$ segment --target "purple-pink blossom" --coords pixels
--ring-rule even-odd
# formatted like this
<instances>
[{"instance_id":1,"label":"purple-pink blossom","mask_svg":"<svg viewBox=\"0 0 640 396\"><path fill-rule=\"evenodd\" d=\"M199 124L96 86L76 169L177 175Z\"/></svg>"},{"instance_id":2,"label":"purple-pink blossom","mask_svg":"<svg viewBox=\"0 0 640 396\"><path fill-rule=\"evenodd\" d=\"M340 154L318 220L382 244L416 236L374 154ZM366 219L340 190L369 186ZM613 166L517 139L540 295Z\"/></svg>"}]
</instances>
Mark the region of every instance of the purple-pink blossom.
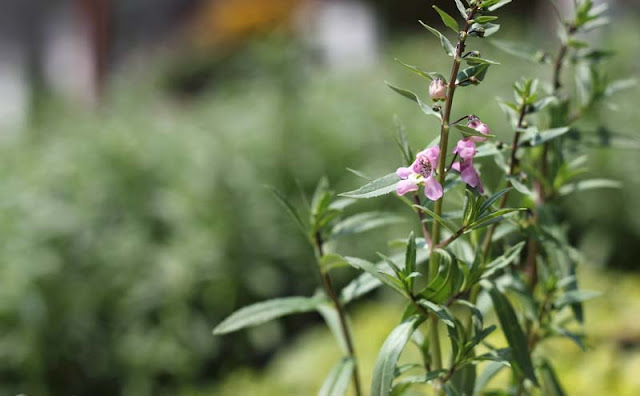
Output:
<instances>
[{"instance_id":1,"label":"purple-pink blossom","mask_svg":"<svg viewBox=\"0 0 640 396\"><path fill-rule=\"evenodd\" d=\"M482 134L487 135L491 133L490 129L487 125L480 121L480 119L476 116L470 115L468 121L467 126L474 129ZM470 139L475 142L483 142L487 140L487 138L478 136L471 136Z\"/></svg>"},{"instance_id":2,"label":"purple-pink blossom","mask_svg":"<svg viewBox=\"0 0 640 396\"><path fill-rule=\"evenodd\" d=\"M400 196L412 191L417 191L420 185L424 185L424 192L426 197L434 201L438 200L443 194L443 189L441 185L435 177L435 171L438 163L438 159L440 154L440 150L438 146L433 146L418 153L414 162L408 167L402 167L397 169L396 173L402 180L397 183L396 190Z\"/></svg>"},{"instance_id":3,"label":"purple-pink blossom","mask_svg":"<svg viewBox=\"0 0 640 396\"><path fill-rule=\"evenodd\" d=\"M453 151L453 153L459 156L460 160L452 165L452 169L460 172L461 178L466 184L473 188L477 188L481 192L483 192L483 187L478 174L473 164L473 159L477 152L476 146L473 140L469 138L463 138L457 142L456 146Z\"/></svg>"}]
</instances>

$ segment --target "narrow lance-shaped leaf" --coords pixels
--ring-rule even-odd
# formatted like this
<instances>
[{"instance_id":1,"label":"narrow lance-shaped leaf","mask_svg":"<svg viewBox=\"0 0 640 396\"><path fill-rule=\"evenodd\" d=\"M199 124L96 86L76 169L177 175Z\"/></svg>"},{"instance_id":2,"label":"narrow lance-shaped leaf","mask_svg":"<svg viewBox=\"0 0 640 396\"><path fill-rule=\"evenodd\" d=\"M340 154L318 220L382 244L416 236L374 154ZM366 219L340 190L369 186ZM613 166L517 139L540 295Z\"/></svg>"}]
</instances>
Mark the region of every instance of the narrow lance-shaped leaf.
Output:
<instances>
[{"instance_id":1,"label":"narrow lance-shaped leaf","mask_svg":"<svg viewBox=\"0 0 640 396\"><path fill-rule=\"evenodd\" d=\"M423 211L433 218L436 221L453 233L457 231L456 227L454 225L447 221L427 207L419 205L414 205L414 207L418 209Z\"/></svg>"},{"instance_id":2,"label":"narrow lance-shaped leaf","mask_svg":"<svg viewBox=\"0 0 640 396\"><path fill-rule=\"evenodd\" d=\"M466 7L464 5L461 0L455 0L456 6L462 17L466 19L467 17Z\"/></svg>"},{"instance_id":3,"label":"narrow lance-shaped leaf","mask_svg":"<svg viewBox=\"0 0 640 396\"><path fill-rule=\"evenodd\" d=\"M401 180L395 173L391 173L374 180L356 190L351 191L339 194L341 196L353 198L359 198L359 199L376 197L390 193L396 190L397 182Z\"/></svg>"},{"instance_id":4,"label":"narrow lance-shaped leaf","mask_svg":"<svg viewBox=\"0 0 640 396\"><path fill-rule=\"evenodd\" d=\"M434 116L439 119L441 119L441 114L433 110L431 106L428 105L421 101L419 97L414 93L410 91L400 88L394 86L387 82L387 85L393 90L402 96L413 101L417 103L423 112L428 115Z\"/></svg>"},{"instance_id":5,"label":"narrow lance-shaped leaf","mask_svg":"<svg viewBox=\"0 0 640 396\"><path fill-rule=\"evenodd\" d=\"M421 21L418 22L433 34L440 39L441 45L442 47L449 56L454 56L455 50L454 46L451 43L442 33Z\"/></svg>"},{"instance_id":6,"label":"narrow lance-shaped leaf","mask_svg":"<svg viewBox=\"0 0 640 396\"><path fill-rule=\"evenodd\" d=\"M446 79L440 74L435 72L431 72L425 71L416 66L407 64L403 62L398 59L395 59L396 62L408 69L416 74L421 76L422 77L431 81L435 78L439 78L446 82Z\"/></svg>"},{"instance_id":7,"label":"narrow lance-shaped leaf","mask_svg":"<svg viewBox=\"0 0 640 396\"><path fill-rule=\"evenodd\" d=\"M335 224L331 233L330 238L337 238L349 235L360 233L384 226L398 223L405 220L401 217L390 213L376 212L364 212L349 217Z\"/></svg>"},{"instance_id":8,"label":"narrow lance-shaped leaf","mask_svg":"<svg viewBox=\"0 0 640 396\"><path fill-rule=\"evenodd\" d=\"M491 213L485 215L476 220L475 222L469 225L465 233L467 233L477 229L485 227L503 219L506 216L522 211L526 211L526 208L504 208Z\"/></svg>"},{"instance_id":9,"label":"narrow lance-shaped leaf","mask_svg":"<svg viewBox=\"0 0 640 396\"><path fill-rule=\"evenodd\" d=\"M592 179L590 180L585 180L574 183L569 184L562 187L558 190L559 195L563 196L570 194L574 192L592 189L610 188L617 189L621 188L622 184L618 181L606 179Z\"/></svg>"},{"instance_id":10,"label":"narrow lance-shaped leaf","mask_svg":"<svg viewBox=\"0 0 640 396\"><path fill-rule=\"evenodd\" d=\"M408 318L396 327L387 338L381 348L375 364L371 389L371 396L387 396L391 394L393 381L395 377L395 373L397 362L402 351L409 340L412 334L423 320L418 316L413 316Z\"/></svg>"},{"instance_id":11,"label":"narrow lance-shaped leaf","mask_svg":"<svg viewBox=\"0 0 640 396\"><path fill-rule=\"evenodd\" d=\"M544 393L547 396L566 396L566 394L560 383L559 379L557 377L553 368L548 361L545 360L540 367L540 371L542 378Z\"/></svg>"},{"instance_id":12,"label":"narrow lance-shaped leaf","mask_svg":"<svg viewBox=\"0 0 640 396\"><path fill-rule=\"evenodd\" d=\"M295 221L297 225L303 234L307 235L307 226L298 212L291 202L287 198L287 197L274 187L269 185L265 186L284 207L291 216Z\"/></svg>"},{"instance_id":13,"label":"narrow lance-shaped leaf","mask_svg":"<svg viewBox=\"0 0 640 396\"><path fill-rule=\"evenodd\" d=\"M495 375L497 375L500 370L506 366L500 362L489 362L481 373L476 382L473 393L475 395L481 394L481 392Z\"/></svg>"},{"instance_id":14,"label":"narrow lance-shaped leaf","mask_svg":"<svg viewBox=\"0 0 640 396\"><path fill-rule=\"evenodd\" d=\"M447 13L435 5L433 5L433 8L437 11L441 18L443 22L447 27L451 28L454 32L458 33L460 29L458 24L456 20L451 16Z\"/></svg>"},{"instance_id":15,"label":"narrow lance-shaped leaf","mask_svg":"<svg viewBox=\"0 0 640 396\"><path fill-rule=\"evenodd\" d=\"M538 63L548 63L550 62L549 58L542 52L538 50L528 48L522 43L513 42L501 40L494 39L490 39L489 42L497 48L511 55L531 62Z\"/></svg>"},{"instance_id":16,"label":"narrow lance-shaped leaf","mask_svg":"<svg viewBox=\"0 0 640 396\"><path fill-rule=\"evenodd\" d=\"M338 312L334 305L328 301L324 303L320 304L316 308L318 312L323 318L327 326L330 330L336 339L343 353L348 354L348 344L342 331L341 323Z\"/></svg>"},{"instance_id":17,"label":"narrow lance-shaped leaf","mask_svg":"<svg viewBox=\"0 0 640 396\"><path fill-rule=\"evenodd\" d=\"M495 259L486 266L486 269L482 275L482 278L488 278L495 274L498 271L506 267L516 260L519 256L525 244L525 241L523 241L511 247L501 256Z\"/></svg>"},{"instance_id":18,"label":"narrow lance-shaped leaf","mask_svg":"<svg viewBox=\"0 0 640 396\"><path fill-rule=\"evenodd\" d=\"M531 146L531 147L540 145L560 137L564 135L570 131L570 127L562 127L538 132L534 130L525 132L521 137L519 147Z\"/></svg>"},{"instance_id":19,"label":"narrow lance-shaped leaf","mask_svg":"<svg viewBox=\"0 0 640 396\"><path fill-rule=\"evenodd\" d=\"M253 304L243 308L235 312L218 325L213 331L214 335L218 335L232 332L247 327L255 326L263 323L289 314L313 311L322 303L323 299L319 297L286 297Z\"/></svg>"},{"instance_id":20,"label":"narrow lance-shaped leaf","mask_svg":"<svg viewBox=\"0 0 640 396\"><path fill-rule=\"evenodd\" d=\"M345 357L338 362L331 371L329 375L324 382L317 396L341 396L345 394L348 389L350 380L354 370L355 364L352 358Z\"/></svg>"},{"instance_id":21,"label":"narrow lance-shaped leaf","mask_svg":"<svg viewBox=\"0 0 640 396\"><path fill-rule=\"evenodd\" d=\"M345 257L346 261L351 265L356 268L364 271L396 291L402 295L406 295L403 283L399 280L385 273L380 271L378 267L374 264L365 260L353 257Z\"/></svg>"},{"instance_id":22,"label":"narrow lance-shaped leaf","mask_svg":"<svg viewBox=\"0 0 640 396\"><path fill-rule=\"evenodd\" d=\"M468 67L459 72L456 78L456 84L460 86L466 86L474 83L473 80L475 78L476 82L483 81L487 71L490 65L488 62Z\"/></svg>"},{"instance_id":23,"label":"narrow lance-shaped leaf","mask_svg":"<svg viewBox=\"0 0 640 396\"><path fill-rule=\"evenodd\" d=\"M538 382L536 377L528 348L527 340L520 326L514 310L507 298L499 291L495 285L488 283L483 284L487 288L504 334L511 349L514 364L519 368L526 378L533 382L537 386Z\"/></svg>"},{"instance_id":24,"label":"narrow lance-shaped leaf","mask_svg":"<svg viewBox=\"0 0 640 396\"><path fill-rule=\"evenodd\" d=\"M484 134L470 127L463 125L458 124L454 124L453 126L460 131L461 131L464 136L464 137L468 137L475 136L484 138L491 137L495 137L495 135L489 134Z\"/></svg>"}]
</instances>

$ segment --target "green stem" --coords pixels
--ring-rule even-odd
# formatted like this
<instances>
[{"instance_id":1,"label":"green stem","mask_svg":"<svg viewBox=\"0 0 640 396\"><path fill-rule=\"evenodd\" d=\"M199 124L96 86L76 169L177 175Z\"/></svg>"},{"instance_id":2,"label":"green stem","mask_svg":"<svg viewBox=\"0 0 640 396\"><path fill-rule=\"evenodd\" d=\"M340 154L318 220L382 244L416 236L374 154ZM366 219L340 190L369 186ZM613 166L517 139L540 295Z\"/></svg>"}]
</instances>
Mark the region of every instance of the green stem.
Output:
<instances>
[{"instance_id":1,"label":"green stem","mask_svg":"<svg viewBox=\"0 0 640 396\"><path fill-rule=\"evenodd\" d=\"M354 365L352 379L356 396L362 396L356 355L351 333L348 327L346 314L332 283L331 279L327 271L320 269L323 289L332 302L337 311L340 324L341 331L345 341L348 355L353 361ZM318 260L324 256L323 245L323 240L320 233L315 233L315 247Z\"/></svg>"},{"instance_id":2,"label":"green stem","mask_svg":"<svg viewBox=\"0 0 640 396\"><path fill-rule=\"evenodd\" d=\"M465 42L475 14L478 6L474 6L469 12L465 21L465 25L459 36L457 44L452 67L448 83L447 97L444 108L441 126L440 137L440 154L438 164L438 181L443 187L446 175L445 169L450 125L449 124L456 87L456 80L460 67L462 54L465 48ZM437 370L442 368L442 359L437 322L436 316L431 316L429 322L430 346L432 365L433 369ZM439 255L432 249L431 254L428 279L433 279L437 274L439 266ZM440 239L440 223L434 220L432 228L431 237L432 243L431 247L438 246ZM444 198L444 194L435 204L434 211L437 216L441 216ZM441 384L436 382L436 394L442 394Z\"/></svg>"}]
</instances>

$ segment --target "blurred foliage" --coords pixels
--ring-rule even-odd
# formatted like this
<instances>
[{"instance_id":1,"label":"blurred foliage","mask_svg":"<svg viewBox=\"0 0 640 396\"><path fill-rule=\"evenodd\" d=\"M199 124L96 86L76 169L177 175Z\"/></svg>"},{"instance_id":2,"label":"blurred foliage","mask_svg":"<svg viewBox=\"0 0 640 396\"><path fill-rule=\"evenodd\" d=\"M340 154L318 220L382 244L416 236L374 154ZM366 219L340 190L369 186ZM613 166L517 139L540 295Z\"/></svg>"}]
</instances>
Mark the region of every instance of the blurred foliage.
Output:
<instances>
[{"instance_id":1,"label":"blurred foliage","mask_svg":"<svg viewBox=\"0 0 640 396\"><path fill-rule=\"evenodd\" d=\"M0 247L0 394L163 395L205 388L233 372L225 389L242 389L241 383L254 374L233 370L242 365L262 366L285 338L319 321L313 314L296 317L255 330L214 338L210 329L233 310L248 303L282 295L312 295L316 282L309 267L312 257L287 215L262 186L268 183L295 197L300 187L309 196L319 176L326 174L339 192L351 189L359 182L343 169L350 166L378 176L398 167L399 157L389 153L394 113L406 125L415 147L424 145L437 134L436 124L388 92L384 79L409 87L418 83L388 59L398 57L411 64L430 63L429 54L437 44L431 37L400 41L389 48L381 65L350 74L329 74L317 69L290 43L274 37L255 42L233 63L239 66L215 79L199 97L174 98L157 90L163 68L130 70L117 79L109 99L96 115L84 114L53 101L38 116L39 124L24 133L4 134L0 140L0 237L4 242ZM591 169L598 176L613 176L627 183L623 192L586 193L566 204L575 236L595 264L636 269L640 223L634 214L640 210L637 151L599 151ZM540 70L486 47L486 57L504 60L499 72L486 78L503 80L499 93L475 87L480 103L472 103L470 96L459 95L461 110L474 109L504 141L511 133L493 97L507 95L520 70ZM627 76L638 71L636 24L619 25L617 34L600 39L624 51L610 72ZM630 91L618 100L621 112L604 111L592 115L624 133L636 134L638 91ZM396 234L391 228L388 235L372 234L370 239L347 240L338 249L347 254L367 256L375 245ZM358 324L377 334L380 342L388 330L381 325L384 315L371 316L365 307L359 314ZM310 355L296 363L297 372L309 371L335 360ZM359 336L358 350L373 357L376 338ZM390 210L401 206L391 197L375 201L376 208ZM307 386L314 389L327 370L318 370ZM275 388L271 394L287 394L268 378ZM485 163L484 173L490 178L492 164ZM341 275L344 283L353 273L346 269ZM397 319L392 305L388 324ZM615 307L627 314L618 300Z\"/></svg>"},{"instance_id":2,"label":"blurred foliage","mask_svg":"<svg viewBox=\"0 0 640 396\"><path fill-rule=\"evenodd\" d=\"M585 305L589 331L586 352L581 351L577 345L565 339L552 340L543 346L543 353L551 358L569 395L604 395L631 396L640 394L640 382L636 374L640 368L640 327L636 319L640 313L640 275L625 276L589 269L580 274L584 287L602 290L607 298L598 298ZM259 371L246 368L238 370L227 377L220 386L202 390L188 390L181 394L187 396L200 396L212 394L223 396L242 394L259 396L278 395L289 396L314 394L321 385L325 375L341 354L327 330L319 326L296 338L288 347L279 352L265 369ZM386 303L374 302L361 307L353 318L354 332L358 341L356 346L363 369L363 383L370 383L374 364L379 348L402 314L403 306L398 299ZM400 359L404 363L420 363L420 355L415 345L409 345ZM488 389L497 389L510 381L508 370L503 370L490 384ZM507 345L497 332L489 337L489 342L495 345ZM629 301L629 304L616 304L620 301Z\"/></svg>"}]
</instances>

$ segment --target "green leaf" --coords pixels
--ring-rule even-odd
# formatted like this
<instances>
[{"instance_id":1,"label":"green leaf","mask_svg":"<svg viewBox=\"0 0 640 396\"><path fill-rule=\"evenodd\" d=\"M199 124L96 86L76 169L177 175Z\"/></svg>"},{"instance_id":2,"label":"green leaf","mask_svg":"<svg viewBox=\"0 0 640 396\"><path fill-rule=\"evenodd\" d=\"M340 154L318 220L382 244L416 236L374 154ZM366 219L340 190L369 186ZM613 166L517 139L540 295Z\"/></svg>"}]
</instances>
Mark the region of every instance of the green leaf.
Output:
<instances>
[{"instance_id":1,"label":"green leaf","mask_svg":"<svg viewBox=\"0 0 640 396\"><path fill-rule=\"evenodd\" d=\"M490 197L484 202L482 204L479 209L479 213L480 215L484 214L484 212L491 208L491 205L504 195L510 192L513 188L509 187L508 187L494 194Z\"/></svg>"},{"instance_id":2,"label":"green leaf","mask_svg":"<svg viewBox=\"0 0 640 396\"><path fill-rule=\"evenodd\" d=\"M431 81L436 78L440 78L441 79L446 83L446 78L440 74L435 72L431 72L425 71L416 66L410 65L403 62L396 58L395 61L406 68L418 75L430 81Z\"/></svg>"},{"instance_id":3,"label":"green leaf","mask_svg":"<svg viewBox=\"0 0 640 396\"><path fill-rule=\"evenodd\" d=\"M503 363L495 361L496 362L489 362L481 373L477 380L475 385L473 394L478 396L481 392L495 375L497 375L500 370L506 366Z\"/></svg>"},{"instance_id":4,"label":"green leaf","mask_svg":"<svg viewBox=\"0 0 640 396\"><path fill-rule=\"evenodd\" d=\"M482 228L495 223L495 222L500 221L507 215L522 211L526 211L526 208L504 208L483 216L479 218L473 223L468 226L465 232L466 233L470 232L476 229Z\"/></svg>"},{"instance_id":5,"label":"green leaf","mask_svg":"<svg viewBox=\"0 0 640 396\"><path fill-rule=\"evenodd\" d=\"M322 256L319 261L319 265L321 269L326 272L332 269L347 266L349 265L343 257L337 254L331 253Z\"/></svg>"},{"instance_id":6,"label":"green leaf","mask_svg":"<svg viewBox=\"0 0 640 396\"><path fill-rule=\"evenodd\" d=\"M638 80L634 78L629 78L631 79L627 79L617 80L612 82L607 85L605 92L605 96L609 96L619 91L620 91L636 87L638 84Z\"/></svg>"},{"instance_id":7,"label":"green leaf","mask_svg":"<svg viewBox=\"0 0 640 396\"><path fill-rule=\"evenodd\" d=\"M503 51L513 56L535 63L550 63L550 57L546 56L543 52L534 49L528 48L522 43L506 41L502 40L492 39L488 40L490 44Z\"/></svg>"},{"instance_id":8,"label":"green leaf","mask_svg":"<svg viewBox=\"0 0 640 396\"><path fill-rule=\"evenodd\" d=\"M352 198L358 198L360 199L377 197L383 195L390 193L396 190L396 183L401 180L395 173L391 173L374 180L356 190L351 191L339 194L340 196Z\"/></svg>"},{"instance_id":9,"label":"green leaf","mask_svg":"<svg viewBox=\"0 0 640 396\"><path fill-rule=\"evenodd\" d=\"M455 48L447 38L440 32L437 29L433 28L421 21L418 22L433 34L440 39L441 45L442 47L449 56L454 56L455 52Z\"/></svg>"},{"instance_id":10,"label":"green leaf","mask_svg":"<svg viewBox=\"0 0 640 396\"><path fill-rule=\"evenodd\" d=\"M406 319L393 330L387 338L381 348L375 364L371 389L371 396L387 396L391 394L392 390L392 384L395 377L395 373L397 362L402 351L409 340L412 334L423 320L418 316L413 316Z\"/></svg>"},{"instance_id":11,"label":"green leaf","mask_svg":"<svg viewBox=\"0 0 640 396\"><path fill-rule=\"evenodd\" d=\"M517 177L511 176L507 176L507 178L506 178L517 191L526 196L530 197L534 197L534 192L516 178Z\"/></svg>"},{"instance_id":12,"label":"green leaf","mask_svg":"<svg viewBox=\"0 0 640 396\"><path fill-rule=\"evenodd\" d=\"M478 65L482 64L495 65L499 65L500 63L485 58L470 56L468 56L463 59L470 65Z\"/></svg>"},{"instance_id":13,"label":"green leaf","mask_svg":"<svg viewBox=\"0 0 640 396\"><path fill-rule=\"evenodd\" d=\"M455 388L459 391L462 396L472 396L476 379L476 366L472 364L469 364L462 367L455 371L450 381Z\"/></svg>"},{"instance_id":14,"label":"green leaf","mask_svg":"<svg viewBox=\"0 0 640 396\"><path fill-rule=\"evenodd\" d=\"M344 336L344 333L342 332L341 321L338 312L333 304L327 301L317 306L316 311L322 316L327 326L330 330L334 336L344 354L349 354L348 343Z\"/></svg>"},{"instance_id":15,"label":"green leaf","mask_svg":"<svg viewBox=\"0 0 640 396\"><path fill-rule=\"evenodd\" d=\"M490 262L485 268L485 270L482 275L482 278L488 278L495 274L498 271L506 267L516 260L519 256L526 242L522 241L517 244L509 248L504 254Z\"/></svg>"},{"instance_id":16,"label":"green leaf","mask_svg":"<svg viewBox=\"0 0 640 396\"><path fill-rule=\"evenodd\" d=\"M584 334L578 334L559 326L552 326L552 330L559 335L567 338L574 342L582 351L586 351L586 346L584 342Z\"/></svg>"},{"instance_id":17,"label":"green leaf","mask_svg":"<svg viewBox=\"0 0 640 396\"><path fill-rule=\"evenodd\" d=\"M492 301L502 329L506 339L511 349L514 364L520 369L524 376L538 386L538 382L536 378L528 347L527 339L520 326L516 315L513 308L507 298L499 291L495 285L489 283L488 291Z\"/></svg>"},{"instance_id":18,"label":"green leaf","mask_svg":"<svg viewBox=\"0 0 640 396\"><path fill-rule=\"evenodd\" d=\"M399 149L403 156L404 160L406 164L411 164L413 160L413 154L410 146L409 139L404 126L399 121L397 117L394 117L394 123L396 127L396 133L394 137Z\"/></svg>"},{"instance_id":19,"label":"green leaf","mask_svg":"<svg viewBox=\"0 0 640 396\"><path fill-rule=\"evenodd\" d=\"M593 291L579 290L571 290L564 293L554 300L553 304L555 308L559 310L568 305L579 303L601 296L600 292Z\"/></svg>"},{"instance_id":20,"label":"green leaf","mask_svg":"<svg viewBox=\"0 0 640 396\"><path fill-rule=\"evenodd\" d=\"M311 202L311 213L312 219L317 219L328 207L331 201L332 197L332 193L329 189L329 183L327 177L322 177L318 183Z\"/></svg>"},{"instance_id":21,"label":"green leaf","mask_svg":"<svg viewBox=\"0 0 640 396\"><path fill-rule=\"evenodd\" d=\"M329 238L334 239L341 237L360 233L391 224L396 224L405 221L402 217L390 213L378 212L364 212L349 217L339 222L333 227Z\"/></svg>"},{"instance_id":22,"label":"green leaf","mask_svg":"<svg viewBox=\"0 0 640 396\"><path fill-rule=\"evenodd\" d=\"M387 274L380 271L378 267L374 264L368 261L361 259L353 257L345 257L345 260L352 266L356 268L364 271L368 273L372 276L404 296L406 296L406 292L403 285L401 281Z\"/></svg>"},{"instance_id":23,"label":"green leaf","mask_svg":"<svg viewBox=\"0 0 640 396\"><path fill-rule=\"evenodd\" d=\"M297 210L293 205L287 198L287 197L274 187L269 185L265 186L284 207L290 215L294 220L296 224L302 232L303 234L307 235L307 226L302 219L302 218Z\"/></svg>"},{"instance_id":24,"label":"green leaf","mask_svg":"<svg viewBox=\"0 0 640 396\"><path fill-rule=\"evenodd\" d=\"M324 382L317 396L340 396L345 394L348 389L350 380L354 370L355 364L354 360L348 357L344 357L335 365Z\"/></svg>"},{"instance_id":25,"label":"green leaf","mask_svg":"<svg viewBox=\"0 0 640 396\"><path fill-rule=\"evenodd\" d=\"M476 136L485 138L490 137L488 138L495 137L495 135L489 134L484 134L470 127L463 125L457 124L453 124L453 126L457 129L462 132L463 136L468 137L472 136Z\"/></svg>"},{"instance_id":26,"label":"green leaf","mask_svg":"<svg viewBox=\"0 0 640 396\"><path fill-rule=\"evenodd\" d=\"M418 105L425 114L429 115L434 116L439 119L441 119L441 114L433 110L431 106L428 105L421 101L419 97L413 92L396 87L387 82L385 83L393 90L402 96L413 101L418 104Z\"/></svg>"},{"instance_id":27,"label":"green leaf","mask_svg":"<svg viewBox=\"0 0 640 396\"><path fill-rule=\"evenodd\" d=\"M483 81L490 64L484 63L465 68L457 74L456 81L457 86L467 86L473 83L470 78L474 76L477 81Z\"/></svg>"},{"instance_id":28,"label":"green leaf","mask_svg":"<svg viewBox=\"0 0 640 396\"><path fill-rule=\"evenodd\" d=\"M399 385L399 386L409 384L424 384L432 381L446 374L447 370L440 369L438 370L434 370L430 371L425 374L421 375L410 376L405 378L400 379L394 386Z\"/></svg>"},{"instance_id":29,"label":"green leaf","mask_svg":"<svg viewBox=\"0 0 640 396\"><path fill-rule=\"evenodd\" d=\"M437 11L441 18L443 22L447 27L451 28L454 32L458 33L460 29L458 24L456 20L451 16L447 13L435 5L433 5L433 8Z\"/></svg>"},{"instance_id":30,"label":"green leaf","mask_svg":"<svg viewBox=\"0 0 640 396\"><path fill-rule=\"evenodd\" d=\"M355 299L360 297L381 286L382 282L377 278L368 273L364 273L357 277L342 289L340 299L343 304L346 304ZM423 262L429 257L430 251L426 249L419 249L417 252L417 262ZM389 269L388 264L383 260L375 264L377 271ZM404 255L404 253L392 255L391 259L396 263L402 262Z\"/></svg>"},{"instance_id":31,"label":"green leaf","mask_svg":"<svg viewBox=\"0 0 640 396\"><path fill-rule=\"evenodd\" d=\"M280 317L292 314L313 311L322 303L324 299L319 297L307 298L309 297L285 297L266 301L247 306L233 313L217 326L213 331L213 335L220 335L236 331L243 328L255 326Z\"/></svg>"},{"instance_id":32,"label":"green leaf","mask_svg":"<svg viewBox=\"0 0 640 396\"><path fill-rule=\"evenodd\" d=\"M478 16L474 18L475 22L481 24L493 21L498 19L498 17L496 16Z\"/></svg>"},{"instance_id":33,"label":"green leaf","mask_svg":"<svg viewBox=\"0 0 640 396\"><path fill-rule=\"evenodd\" d=\"M421 300L417 303L435 313L437 317L441 319L445 325L451 327L455 327L455 320L452 315L446 307L435 304L430 301L426 300Z\"/></svg>"},{"instance_id":34,"label":"green leaf","mask_svg":"<svg viewBox=\"0 0 640 396\"><path fill-rule=\"evenodd\" d=\"M461 1L462 0L455 0L456 6L461 15L463 19L466 19L467 17L466 7L464 5Z\"/></svg>"},{"instance_id":35,"label":"green leaf","mask_svg":"<svg viewBox=\"0 0 640 396\"><path fill-rule=\"evenodd\" d=\"M546 396L566 396L566 394L562 387L558 378L553 368L547 360L544 360L540 367L540 371L542 378L543 387L543 391Z\"/></svg>"},{"instance_id":36,"label":"green leaf","mask_svg":"<svg viewBox=\"0 0 640 396\"><path fill-rule=\"evenodd\" d=\"M480 37L488 37L498 32L500 28L500 24L486 23L480 24L475 22L471 27L469 31L469 35L476 35Z\"/></svg>"},{"instance_id":37,"label":"green leaf","mask_svg":"<svg viewBox=\"0 0 640 396\"><path fill-rule=\"evenodd\" d=\"M438 273L435 277L420 294L423 297L428 300L439 304L443 303L457 292L462 284L464 275L458 265L457 259L451 257L451 255L446 251L441 249L437 249L441 256L443 262L440 266Z\"/></svg>"},{"instance_id":38,"label":"green leaf","mask_svg":"<svg viewBox=\"0 0 640 396\"><path fill-rule=\"evenodd\" d=\"M355 175L357 175L356 176L368 181L372 181L373 179L373 178L361 171L347 167L346 170Z\"/></svg>"},{"instance_id":39,"label":"green leaf","mask_svg":"<svg viewBox=\"0 0 640 396\"><path fill-rule=\"evenodd\" d=\"M570 127L561 127L563 128L558 128L542 131L531 130L526 132L522 135L520 140L519 147L527 146L531 147L540 145L564 135L570 131Z\"/></svg>"},{"instance_id":40,"label":"green leaf","mask_svg":"<svg viewBox=\"0 0 640 396\"><path fill-rule=\"evenodd\" d=\"M569 184L562 187L558 190L559 195L563 196L568 195L574 192L578 191L582 191L591 189L595 189L608 188L618 189L622 187L622 183L618 181L606 179L591 179L589 180L585 180Z\"/></svg>"},{"instance_id":41,"label":"green leaf","mask_svg":"<svg viewBox=\"0 0 640 396\"><path fill-rule=\"evenodd\" d=\"M457 232L456 226L451 223L447 221L427 207L419 205L412 205L416 208L426 213L430 216L436 221L453 233Z\"/></svg>"},{"instance_id":42,"label":"green leaf","mask_svg":"<svg viewBox=\"0 0 640 396\"><path fill-rule=\"evenodd\" d=\"M501 0L488 7L485 7L484 4L487 1L483 2L482 8L487 8L487 9L492 12L510 3L511 3L512 0Z\"/></svg>"}]
</instances>

